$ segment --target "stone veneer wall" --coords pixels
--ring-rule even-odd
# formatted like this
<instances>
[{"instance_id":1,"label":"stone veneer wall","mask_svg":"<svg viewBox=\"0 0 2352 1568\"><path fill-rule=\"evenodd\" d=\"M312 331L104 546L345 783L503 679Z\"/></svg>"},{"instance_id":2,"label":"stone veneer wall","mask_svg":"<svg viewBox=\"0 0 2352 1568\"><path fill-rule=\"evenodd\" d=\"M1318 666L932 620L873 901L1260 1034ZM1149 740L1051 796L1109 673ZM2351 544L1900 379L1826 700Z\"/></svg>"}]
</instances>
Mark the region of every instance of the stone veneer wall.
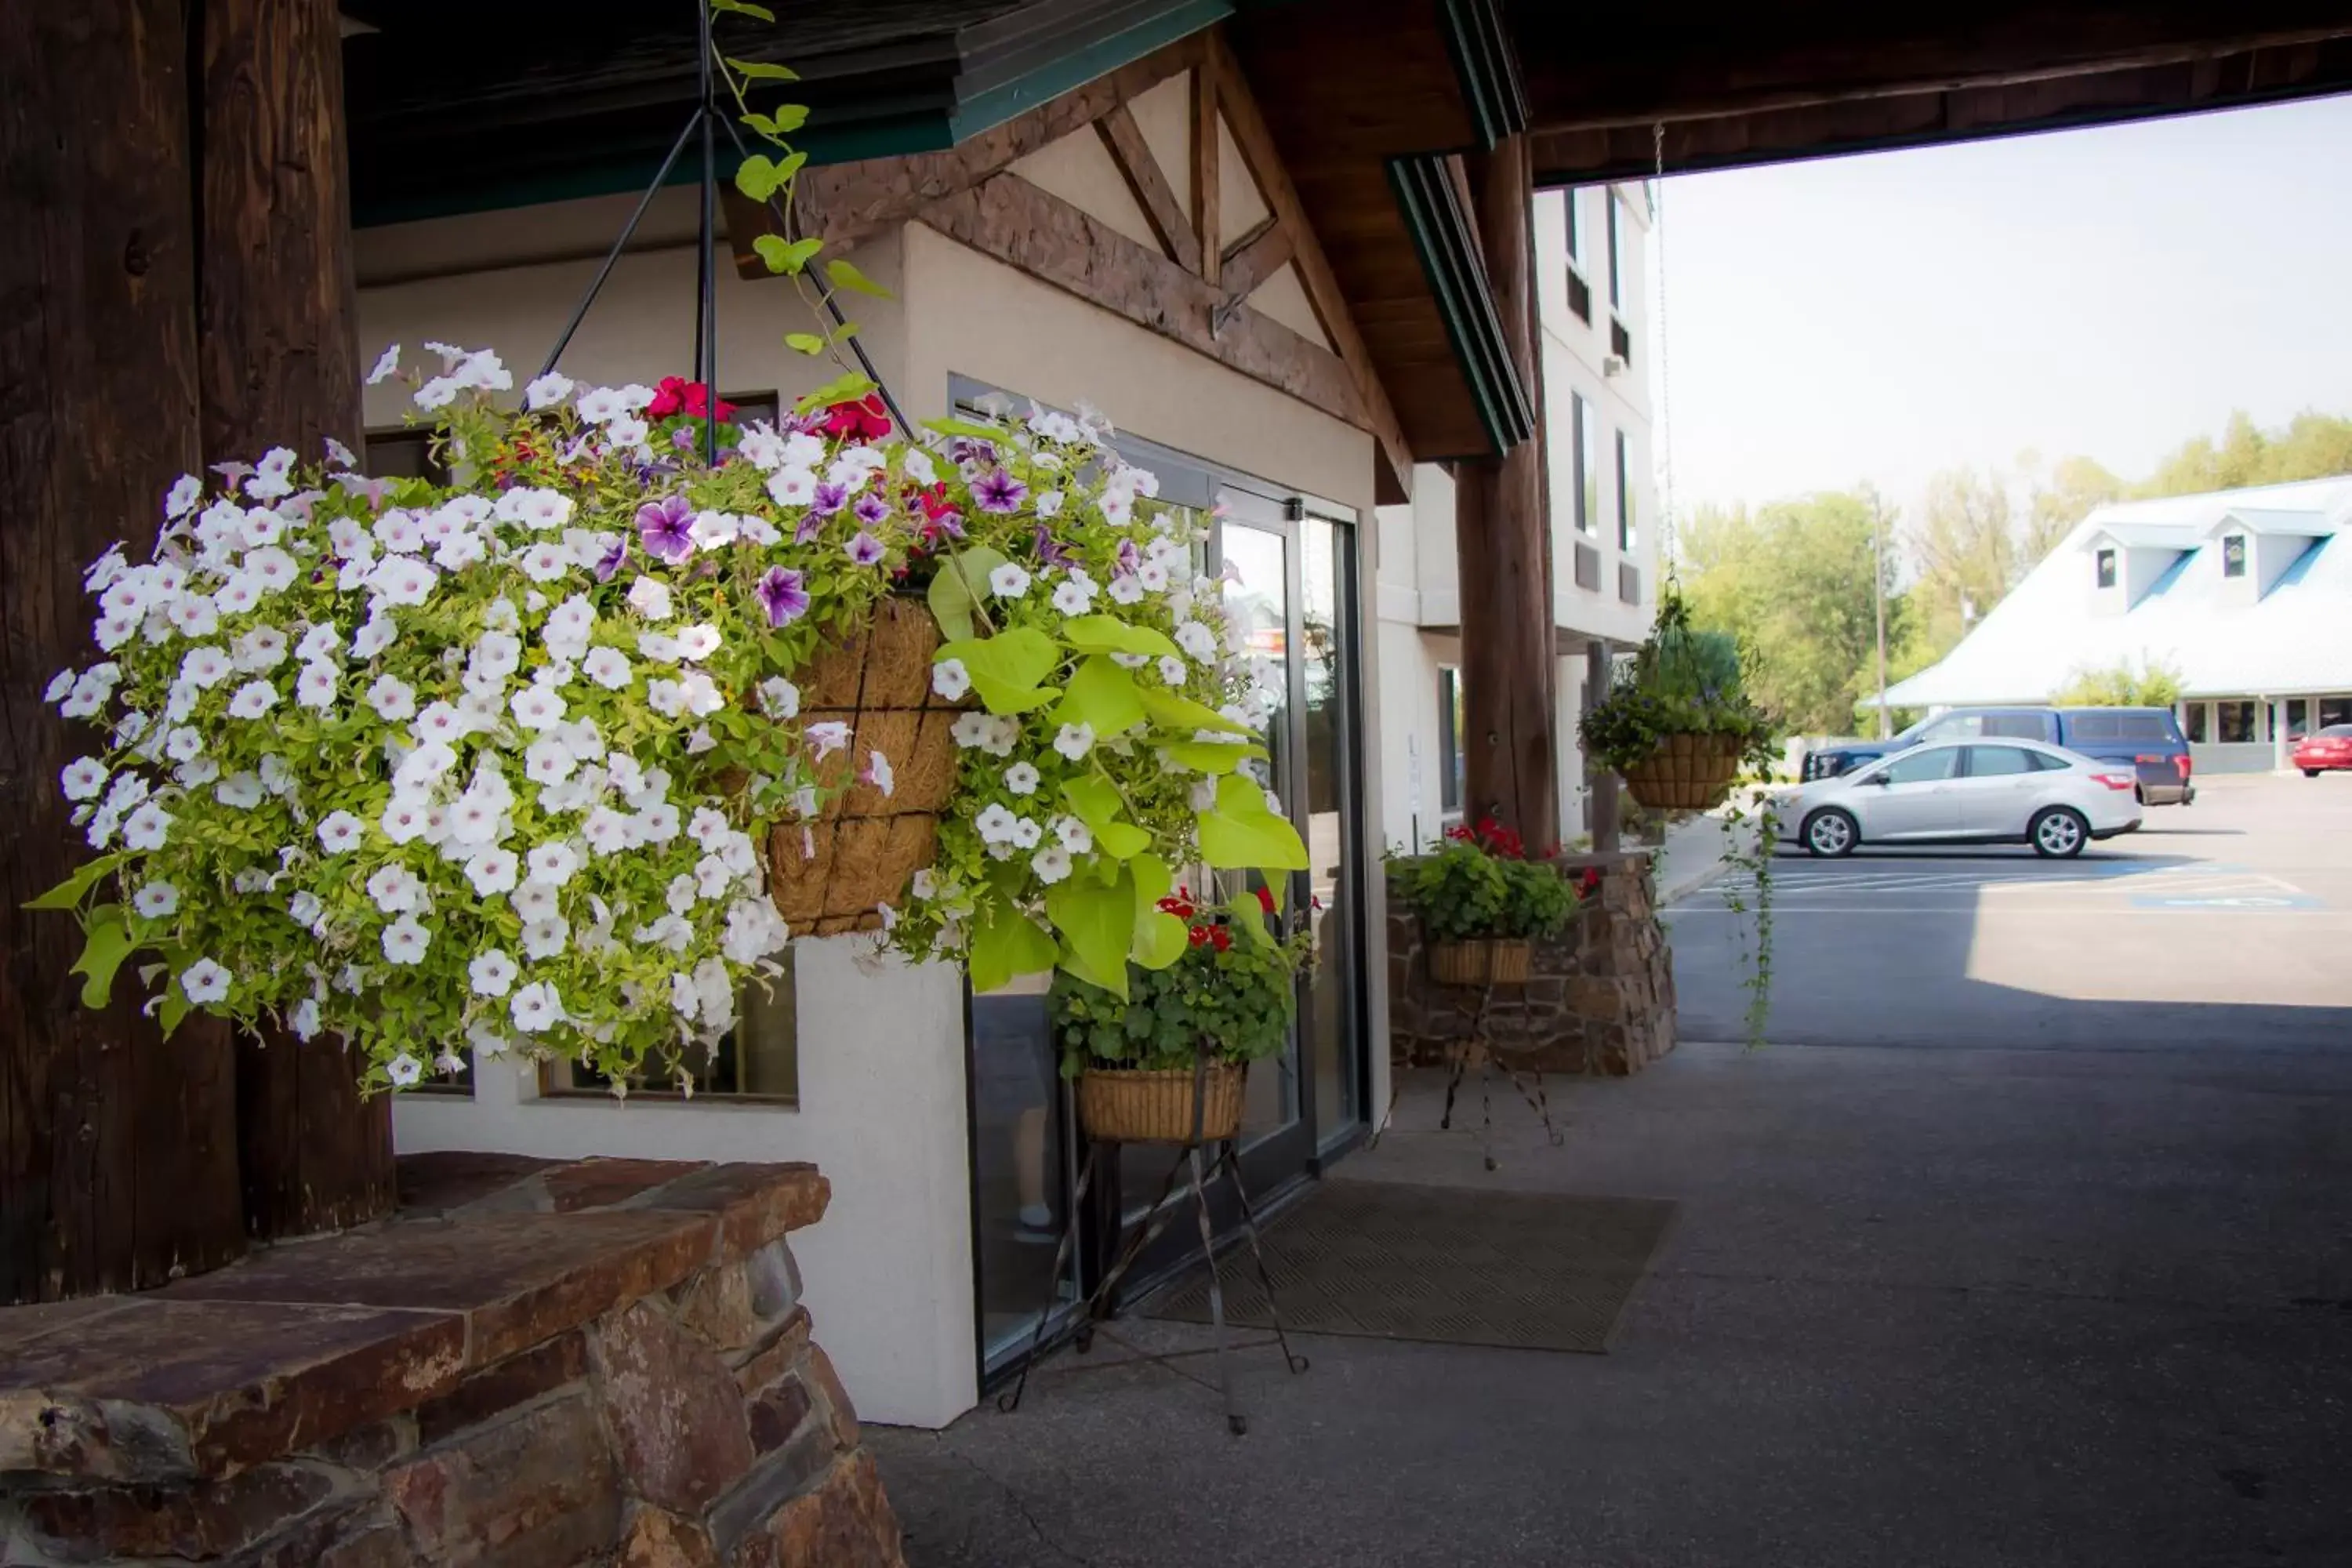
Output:
<instances>
[{"instance_id":1,"label":"stone veneer wall","mask_svg":"<svg viewBox=\"0 0 2352 1568\"><path fill-rule=\"evenodd\" d=\"M1499 1058L1544 1070L1629 1075L1674 1048L1676 1008L1670 952L1654 913L1650 854L1633 852L1562 857L1561 873L1574 879L1593 867L1602 873L1598 896L1587 899L1560 938L1536 943L1528 985L1496 988L1486 1028ZM1437 985L1430 978L1419 918L1394 885L1389 898L1389 977L1392 1058L1416 1065L1443 1064L1453 1043L1469 1037L1477 1004L1477 993Z\"/></svg>"},{"instance_id":2,"label":"stone veneer wall","mask_svg":"<svg viewBox=\"0 0 2352 1568\"><path fill-rule=\"evenodd\" d=\"M414 1155L400 1162L404 1207L394 1219L323 1240L282 1246L239 1265L151 1292L0 1310L0 1564L213 1562L245 1568L903 1568L898 1531L848 1400L812 1330L787 1233L822 1216L830 1191L813 1167L604 1160L563 1163L496 1155Z\"/></svg>"}]
</instances>

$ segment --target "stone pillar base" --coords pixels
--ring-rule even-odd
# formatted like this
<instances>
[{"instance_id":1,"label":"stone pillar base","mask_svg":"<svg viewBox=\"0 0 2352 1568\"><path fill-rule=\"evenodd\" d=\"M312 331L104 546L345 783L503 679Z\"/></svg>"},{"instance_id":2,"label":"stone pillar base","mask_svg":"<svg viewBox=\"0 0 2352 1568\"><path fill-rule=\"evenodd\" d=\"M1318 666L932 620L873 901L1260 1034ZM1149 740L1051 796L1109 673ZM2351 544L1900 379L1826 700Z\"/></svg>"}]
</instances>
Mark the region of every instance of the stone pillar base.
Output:
<instances>
[{"instance_id":1,"label":"stone pillar base","mask_svg":"<svg viewBox=\"0 0 2352 1568\"><path fill-rule=\"evenodd\" d=\"M239 1265L149 1293L0 1310L0 1563L25 1564L212 1561L249 1568L404 1568L416 1564L613 1564L616 1568L903 1568L898 1531L846 1395L812 1331L787 1234L821 1217L830 1191L814 1167L612 1160L553 1163L501 1155L426 1154L400 1161L402 1207L394 1218L321 1241L280 1247Z\"/></svg>"}]
</instances>

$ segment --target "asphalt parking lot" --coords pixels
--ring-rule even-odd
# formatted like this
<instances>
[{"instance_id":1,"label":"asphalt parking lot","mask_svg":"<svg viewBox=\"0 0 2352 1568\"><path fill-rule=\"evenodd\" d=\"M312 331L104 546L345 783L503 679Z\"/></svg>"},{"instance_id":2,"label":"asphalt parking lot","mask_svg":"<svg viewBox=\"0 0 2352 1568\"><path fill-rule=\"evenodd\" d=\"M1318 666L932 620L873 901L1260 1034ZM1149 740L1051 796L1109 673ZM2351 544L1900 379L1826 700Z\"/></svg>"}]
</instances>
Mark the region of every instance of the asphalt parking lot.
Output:
<instances>
[{"instance_id":1,"label":"asphalt parking lot","mask_svg":"<svg viewBox=\"0 0 2352 1568\"><path fill-rule=\"evenodd\" d=\"M2320 778L2223 777L2206 782L2194 806L2152 808L2140 832L2091 847L2074 861L2043 861L2023 847L1864 848L1838 862L1785 850L1773 862L1776 945L1769 1037L1786 1045L2049 1047L2084 1050L2352 1051L2352 773ZM1744 879L1705 887L1671 910L1684 1039L1726 1041L1744 1038L1745 974L1729 895L1745 891Z\"/></svg>"}]
</instances>

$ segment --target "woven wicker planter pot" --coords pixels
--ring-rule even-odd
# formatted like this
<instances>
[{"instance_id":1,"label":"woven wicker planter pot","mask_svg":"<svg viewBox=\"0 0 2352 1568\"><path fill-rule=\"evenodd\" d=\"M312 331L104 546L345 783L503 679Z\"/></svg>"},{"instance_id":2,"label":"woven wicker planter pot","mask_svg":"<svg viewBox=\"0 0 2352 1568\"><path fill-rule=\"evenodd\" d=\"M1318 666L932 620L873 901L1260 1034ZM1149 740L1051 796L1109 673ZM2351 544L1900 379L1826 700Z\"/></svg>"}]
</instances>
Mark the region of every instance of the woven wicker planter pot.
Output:
<instances>
[{"instance_id":1,"label":"woven wicker planter pot","mask_svg":"<svg viewBox=\"0 0 2352 1568\"><path fill-rule=\"evenodd\" d=\"M1743 745L1735 736L1683 733L1665 736L1656 752L1623 771L1622 777L1637 804L1649 810L1708 810L1724 801L1736 776Z\"/></svg>"},{"instance_id":2,"label":"woven wicker planter pot","mask_svg":"<svg viewBox=\"0 0 2352 1568\"><path fill-rule=\"evenodd\" d=\"M1089 1136L1102 1142L1191 1144L1194 1138L1195 1070L1185 1068L1166 1069L1085 1069L1077 1080L1077 1099L1082 1124ZM1199 1142L1230 1139L1237 1131L1242 1113L1246 1068L1243 1065L1213 1063L1205 1069Z\"/></svg>"},{"instance_id":3,"label":"woven wicker planter pot","mask_svg":"<svg viewBox=\"0 0 2352 1568\"><path fill-rule=\"evenodd\" d=\"M1432 944L1428 954L1432 980L1442 985L1481 986L1492 984L1526 984L1530 973L1531 943L1526 939L1485 938Z\"/></svg>"},{"instance_id":4,"label":"woven wicker planter pot","mask_svg":"<svg viewBox=\"0 0 2352 1568\"><path fill-rule=\"evenodd\" d=\"M930 666L940 639L935 621L919 601L892 597L878 603L873 619L820 654L803 676L801 725L840 721L852 726L853 741L816 765L816 778L827 800L819 820L779 823L770 837L769 869L772 898L794 936L879 928L878 904L901 902L909 877L934 859L938 819L954 786L958 762L950 730L963 704L946 702L930 690ZM859 779L877 749L888 759L895 789L888 796Z\"/></svg>"}]
</instances>

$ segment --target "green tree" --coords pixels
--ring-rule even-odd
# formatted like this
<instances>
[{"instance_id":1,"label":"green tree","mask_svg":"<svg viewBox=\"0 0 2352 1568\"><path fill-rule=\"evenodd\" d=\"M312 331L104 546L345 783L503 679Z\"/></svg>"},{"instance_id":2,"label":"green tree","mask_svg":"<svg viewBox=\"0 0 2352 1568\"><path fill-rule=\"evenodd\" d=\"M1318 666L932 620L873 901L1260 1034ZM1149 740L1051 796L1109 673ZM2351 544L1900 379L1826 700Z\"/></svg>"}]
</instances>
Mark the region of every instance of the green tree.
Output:
<instances>
[{"instance_id":1,"label":"green tree","mask_svg":"<svg viewBox=\"0 0 2352 1568\"><path fill-rule=\"evenodd\" d=\"M1758 508L1701 508L1680 531L1684 594L1695 625L1732 632L1750 659L1749 691L1777 721L1794 731L1845 733L1854 726L1856 703L1875 691L1872 497L1848 492L1825 492Z\"/></svg>"},{"instance_id":2,"label":"green tree","mask_svg":"<svg viewBox=\"0 0 2352 1568\"><path fill-rule=\"evenodd\" d=\"M1999 473L1966 467L1940 472L1931 479L1917 522L1907 531L1906 543L1915 571L1907 596L1921 644L1939 659L2020 580L2035 560L2026 554L2016 529L2007 488Z\"/></svg>"},{"instance_id":3,"label":"green tree","mask_svg":"<svg viewBox=\"0 0 2352 1568\"><path fill-rule=\"evenodd\" d=\"M2029 488L2022 548L2026 559L2037 563L2067 536L2093 510L2122 499L2127 492L2126 483L2092 458L2077 456L2063 458L2045 468L2038 458L2030 453L2020 461Z\"/></svg>"},{"instance_id":4,"label":"green tree","mask_svg":"<svg viewBox=\"0 0 2352 1568\"><path fill-rule=\"evenodd\" d=\"M2134 489L2141 496L2172 496L2352 474L2352 420L2305 410L2275 433L2263 431L2242 410L2231 414L2219 443L2200 435L2185 441L2160 461L2151 477Z\"/></svg>"}]
</instances>

